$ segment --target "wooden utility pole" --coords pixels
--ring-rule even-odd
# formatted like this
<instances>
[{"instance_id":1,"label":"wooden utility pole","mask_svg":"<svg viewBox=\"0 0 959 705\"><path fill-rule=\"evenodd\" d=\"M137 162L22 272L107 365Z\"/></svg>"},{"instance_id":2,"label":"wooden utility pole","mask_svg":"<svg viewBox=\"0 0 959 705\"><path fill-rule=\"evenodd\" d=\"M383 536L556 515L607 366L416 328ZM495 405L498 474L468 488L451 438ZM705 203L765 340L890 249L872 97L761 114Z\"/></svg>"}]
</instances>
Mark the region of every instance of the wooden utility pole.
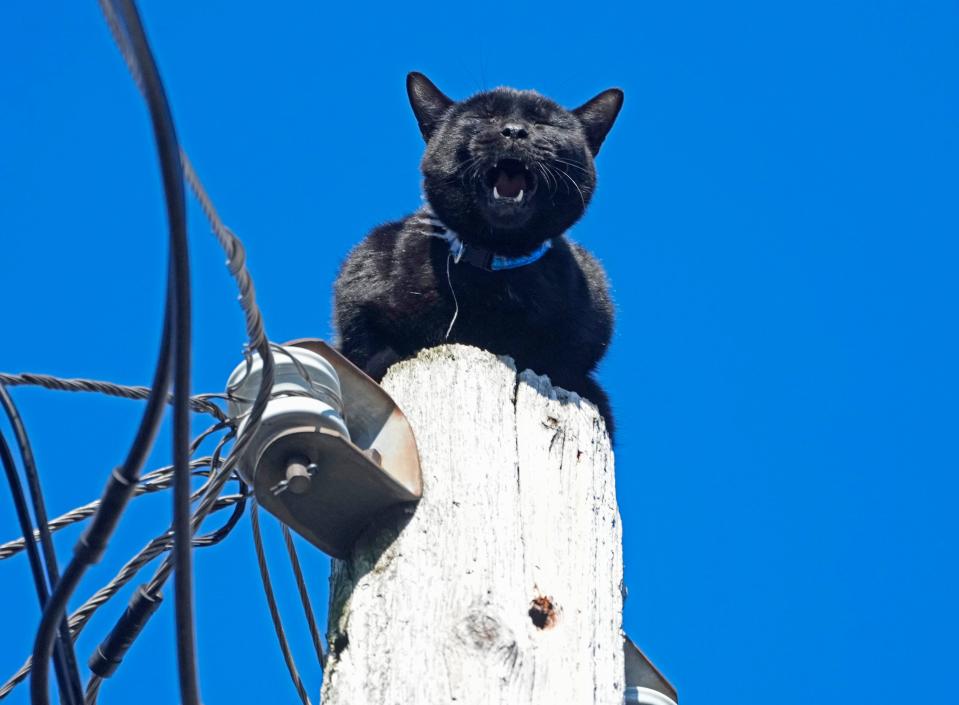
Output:
<instances>
[{"instance_id":1,"label":"wooden utility pole","mask_svg":"<svg viewBox=\"0 0 959 705\"><path fill-rule=\"evenodd\" d=\"M528 371L517 373L511 361L470 347L451 345L429 350L392 368L382 384L407 414L417 439L424 479L424 497L416 508L400 508L361 536L349 561L334 561L328 634L330 647L322 695L323 705L490 705L622 705L624 688L621 529L615 494L613 457L604 425L593 406Z\"/></svg>"}]
</instances>

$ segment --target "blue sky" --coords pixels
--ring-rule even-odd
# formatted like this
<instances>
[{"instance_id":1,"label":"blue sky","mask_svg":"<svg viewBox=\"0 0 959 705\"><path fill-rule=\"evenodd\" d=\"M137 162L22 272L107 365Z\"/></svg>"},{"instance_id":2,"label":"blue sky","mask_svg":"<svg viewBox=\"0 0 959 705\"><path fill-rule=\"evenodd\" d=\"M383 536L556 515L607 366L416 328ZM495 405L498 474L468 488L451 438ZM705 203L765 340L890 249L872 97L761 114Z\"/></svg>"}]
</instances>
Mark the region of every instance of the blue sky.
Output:
<instances>
[{"instance_id":1,"label":"blue sky","mask_svg":"<svg viewBox=\"0 0 959 705\"><path fill-rule=\"evenodd\" d=\"M956 565L959 412L957 243L959 10L955 3L912 0L782 3L753 2L433 4L150 2L142 7L184 143L225 219L245 241L269 333L273 340L330 335L330 290L339 261L370 227L418 206L420 139L403 90L406 71L422 70L454 98L498 85L534 88L572 107L612 84L624 88L627 103L598 160L600 189L574 236L606 263L618 306L618 331L600 376L613 397L620 429L617 466L628 588L624 627L678 686L683 704L859 703L946 702L954 699L959 582ZM148 383L159 336L166 239L160 184L145 110L92 2L5 3L0 24L0 205L4 257L0 269L4 343L0 369ZM224 545L196 555L200 671L205 703L295 701L269 623L245 521ZM135 402L17 389L54 514L96 497L131 440L141 406ZM195 330L195 390L219 391L240 353L244 326L222 258L197 208L191 205ZM176 701L171 605L165 606L104 691L101 702L169 703ZM29 649L38 614L25 559L0 562L0 594L5 605L0 677L16 669ZM169 498L138 499L106 557L79 590L87 596L169 520ZM278 542L270 540L277 582L304 675L315 694L319 678ZM326 601L326 559L304 550L319 607ZM0 541L18 534L11 501L0 492ZM83 660L113 621L100 618L79 643ZM165 435L150 465L162 465L169 454ZM66 533L58 544L65 560L76 533ZM27 703L25 688L8 702Z\"/></svg>"}]
</instances>

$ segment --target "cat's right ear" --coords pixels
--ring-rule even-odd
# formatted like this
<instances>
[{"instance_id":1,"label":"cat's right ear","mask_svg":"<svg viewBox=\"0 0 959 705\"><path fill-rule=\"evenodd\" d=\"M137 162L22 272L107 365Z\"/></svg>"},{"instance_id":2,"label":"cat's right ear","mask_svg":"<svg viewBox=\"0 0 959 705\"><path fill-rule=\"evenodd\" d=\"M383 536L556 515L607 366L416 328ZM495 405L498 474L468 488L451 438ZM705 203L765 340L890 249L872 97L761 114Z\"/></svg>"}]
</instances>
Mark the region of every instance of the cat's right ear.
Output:
<instances>
[{"instance_id":1,"label":"cat's right ear","mask_svg":"<svg viewBox=\"0 0 959 705\"><path fill-rule=\"evenodd\" d=\"M602 92L572 112L582 123L590 150L594 156L598 154L600 147L622 108L624 95L622 90L614 88Z\"/></svg>"},{"instance_id":2,"label":"cat's right ear","mask_svg":"<svg viewBox=\"0 0 959 705\"><path fill-rule=\"evenodd\" d=\"M410 102L424 140L428 142L439 122L452 104L454 102L444 94L423 74L416 72L410 72L407 77L407 90Z\"/></svg>"}]
</instances>

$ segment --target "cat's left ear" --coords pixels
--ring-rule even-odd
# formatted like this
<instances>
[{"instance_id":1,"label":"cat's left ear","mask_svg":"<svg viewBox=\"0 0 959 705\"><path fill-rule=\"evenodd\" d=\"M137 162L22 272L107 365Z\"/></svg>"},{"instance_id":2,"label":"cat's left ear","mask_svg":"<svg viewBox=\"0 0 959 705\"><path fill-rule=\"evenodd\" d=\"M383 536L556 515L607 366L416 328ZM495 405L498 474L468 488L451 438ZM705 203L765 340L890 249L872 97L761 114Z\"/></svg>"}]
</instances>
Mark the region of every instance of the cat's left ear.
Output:
<instances>
[{"instance_id":1,"label":"cat's left ear","mask_svg":"<svg viewBox=\"0 0 959 705\"><path fill-rule=\"evenodd\" d=\"M423 74L416 72L410 72L407 77L407 90L410 102L424 139L428 142L439 121L454 102L444 94Z\"/></svg>"},{"instance_id":2,"label":"cat's left ear","mask_svg":"<svg viewBox=\"0 0 959 705\"><path fill-rule=\"evenodd\" d=\"M602 92L581 106L571 111L580 121L585 129L587 140L590 150L594 156L598 153L605 138L612 126L622 107L624 98L623 91L617 88L613 88Z\"/></svg>"}]
</instances>

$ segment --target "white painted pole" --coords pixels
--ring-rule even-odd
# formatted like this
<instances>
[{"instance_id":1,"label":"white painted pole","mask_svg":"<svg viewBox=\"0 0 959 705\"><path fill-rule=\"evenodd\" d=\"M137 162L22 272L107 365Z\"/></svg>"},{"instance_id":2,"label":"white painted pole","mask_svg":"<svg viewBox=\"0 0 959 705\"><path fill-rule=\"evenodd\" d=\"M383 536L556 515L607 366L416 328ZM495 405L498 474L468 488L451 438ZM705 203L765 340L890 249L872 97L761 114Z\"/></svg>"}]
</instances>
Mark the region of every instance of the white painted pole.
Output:
<instances>
[{"instance_id":1,"label":"white painted pole","mask_svg":"<svg viewBox=\"0 0 959 705\"><path fill-rule=\"evenodd\" d=\"M393 367L382 384L406 413L416 435L424 477L424 497L415 510L401 509L363 534L349 561L334 561L329 630L330 651L322 694L323 705L506 705L622 705L624 690L621 529L615 495L613 457L604 425L592 405L527 371L517 374L510 360L457 344L435 348Z\"/></svg>"}]
</instances>

